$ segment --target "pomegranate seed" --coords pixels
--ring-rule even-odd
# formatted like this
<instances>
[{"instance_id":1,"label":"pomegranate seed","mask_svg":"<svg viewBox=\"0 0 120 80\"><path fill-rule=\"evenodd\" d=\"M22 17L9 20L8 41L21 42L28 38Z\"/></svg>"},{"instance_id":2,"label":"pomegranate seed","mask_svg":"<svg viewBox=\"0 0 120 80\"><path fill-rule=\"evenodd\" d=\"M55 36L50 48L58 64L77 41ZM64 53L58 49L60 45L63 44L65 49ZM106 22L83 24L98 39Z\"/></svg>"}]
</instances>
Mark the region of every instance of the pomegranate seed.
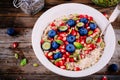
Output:
<instances>
[{"instance_id":1,"label":"pomegranate seed","mask_svg":"<svg viewBox=\"0 0 120 80\"><path fill-rule=\"evenodd\" d=\"M108 80L106 76L103 76L102 80Z\"/></svg>"},{"instance_id":2,"label":"pomegranate seed","mask_svg":"<svg viewBox=\"0 0 120 80\"><path fill-rule=\"evenodd\" d=\"M70 62L70 58L66 58L66 62Z\"/></svg>"},{"instance_id":3,"label":"pomegranate seed","mask_svg":"<svg viewBox=\"0 0 120 80\"><path fill-rule=\"evenodd\" d=\"M75 71L80 71L80 68L79 67L75 67L74 70Z\"/></svg>"},{"instance_id":4,"label":"pomegranate seed","mask_svg":"<svg viewBox=\"0 0 120 80\"><path fill-rule=\"evenodd\" d=\"M77 38L76 42L80 42L82 40L78 39Z\"/></svg>"},{"instance_id":5,"label":"pomegranate seed","mask_svg":"<svg viewBox=\"0 0 120 80\"><path fill-rule=\"evenodd\" d=\"M69 58L70 63L71 62L74 62L74 58Z\"/></svg>"},{"instance_id":6,"label":"pomegranate seed","mask_svg":"<svg viewBox=\"0 0 120 80\"><path fill-rule=\"evenodd\" d=\"M80 53L80 57L81 59L85 58L85 55L81 54Z\"/></svg>"},{"instance_id":7,"label":"pomegranate seed","mask_svg":"<svg viewBox=\"0 0 120 80\"><path fill-rule=\"evenodd\" d=\"M61 40L64 38L62 36L57 36L59 37L56 39Z\"/></svg>"},{"instance_id":8,"label":"pomegranate seed","mask_svg":"<svg viewBox=\"0 0 120 80\"><path fill-rule=\"evenodd\" d=\"M65 62L66 61L61 60L60 62L59 60L59 66L63 66Z\"/></svg>"},{"instance_id":9,"label":"pomegranate seed","mask_svg":"<svg viewBox=\"0 0 120 80\"><path fill-rule=\"evenodd\" d=\"M12 44L13 48L17 48L18 46L18 42L15 42Z\"/></svg>"},{"instance_id":10,"label":"pomegranate seed","mask_svg":"<svg viewBox=\"0 0 120 80\"><path fill-rule=\"evenodd\" d=\"M100 30L99 27L98 29L97 27L94 31L94 33L98 32L99 34Z\"/></svg>"},{"instance_id":11,"label":"pomegranate seed","mask_svg":"<svg viewBox=\"0 0 120 80\"><path fill-rule=\"evenodd\" d=\"M84 52L85 54L89 54L89 50L85 50Z\"/></svg>"},{"instance_id":12,"label":"pomegranate seed","mask_svg":"<svg viewBox=\"0 0 120 80\"><path fill-rule=\"evenodd\" d=\"M64 26L66 24L62 22L61 21L60 26Z\"/></svg>"},{"instance_id":13,"label":"pomegranate seed","mask_svg":"<svg viewBox=\"0 0 120 80\"><path fill-rule=\"evenodd\" d=\"M44 42L44 40L41 40L40 43L43 44Z\"/></svg>"},{"instance_id":14,"label":"pomegranate seed","mask_svg":"<svg viewBox=\"0 0 120 80\"><path fill-rule=\"evenodd\" d=\"M64 32L60 33L59 32L59 36L65 37L66 35L66 33Z\"/></svg>"},{"instance_id":15,"label":"pomegranate seed","mask_svg":"<svg viewBox=\"0 0 120 80\"><path fill-rule=\"evenodd\" d=\"M66 69L66 66L64 65L59 67L62 69Z\"/></svg>"},{"instance_id":16,"label":"pomegranate seed","mask_svg":"<svg viewBox=\"0 0 120 80\"><path fill-rule=\"evenodd\" d=\"M103 39L99 37L97 40L97 43L101 42L102 40Z\"/></svg>"},{"instance_id":17,"label":"pomegranate seed","mask_svg":"<svg viewBox=\"0 0 120 80\"><path fill-rule=\"evenodd\" d=\"M66 50L64 49L60 49L60 50L62 53L66 53Z\"/></svg>"},{"instance_id":18,"label":"pomegranate seed","mask_svg":"<svg viewBox=\"0 0 120 80\"><path fill-rule=\"evenodd\" d=\"M45 55L48 59L48 52L46 52Z\"/></svg>"},{"instance_id":19,"label":"pomegranate seed","mask_svg":"<svg viewBox=\"0 0 120 80\"><path fill-rule=\"evenodd\" d=\"M64 56L60 59L65 60L66 58Z\"/></svg>"},{"instance_id":20,"label":"pomegranate seed","mask_svg":"<svg viewBox=\"0 0 120 80\"><path fill-rule=\"evenodd\" d=\"M53 56L52 55L47 57L50 58L48 59L53 60Z\"/></svg>"},{"instance_id":21,"label":"pomegranate seed","mask_svg":"<svg viewBox=\"0 0 120 80\"><path fill-rule=\"evenodd\" d=\"M75 36L77 35L77 32L76 31L72 29L71 34Z\"/></svg>"},{"instance_id":22,"label":"pomegranate seed","mask_svg":"<svg viewBox=\"0 0 120 80\"><path fill-rule=\"evenodd\" d=\"M62 45L58 48L61 49L65 49L65 45Z\"/></svg>"},{"instance_id":23,"label":"pomegranate seed","mask_svg":"<svg viewBox=\"0 0 120 80\"><path fill-rule=\"evenodd\" d=\"M69 44L66 40L65 43L66 45Z\"/></svg>"},{"instance_id":24,"label":"pomegranate seed","mask_svg":"<svg viewBox=\"0 0 120 80\"><path fill-rule=\"evenodd\" d=\"M53 22L49 25L51 26L55 26L55 23Z\"/></svg>"},{"instance_id":25,"label":"pomegranate seed","mask_svg":"<svg viewBox=\"0 0 120 80\"><path fill-rule=\"evenodd\" d=\"M56 31L57 29L57 27L53 26L50 28Z\"/></svg>"},{"instance_id":26,"label":"pomegranate seed","mask_svg":"<svg viewBox=\"0 0 120 80\"><path fill-rule=\"evenodd\" d=\"M66 52L66 56L69 57L70 55L70 53Z\"/></svg>"},{"instance_id":27,"label":"pomegranate seed","mask_svg":"<svg viewBox=\"0 0 120 80\"><path fill-rule=\"evenodd\" d=\"M83 15L85 16L83 17L88 19L88 15Z\"/></svg>"},{"instance_id":28,"label":"pomegranate seed","mask_svg":"<svg viewBox=\"0 0 120 80\"><path fill-rule=\"evenodd\" d=\"M59 67L59 62L55 62L55 65Z\"/></svg>"},{"instance_id":29,"label":"pomegranate seed","mask_svg":"<svg viewBox=\"0 0 120 80\"><path fill-rule=\"evenodd\" d=\"M79 17L80 18L84 18L84 15L80 14Z\"/></svg>"},{"instance_id":30,"label":"pomegranate seed","mask_svg":"<svg viewBox=\"0 0 120 80\"><path fill-rule=\"evenodd\" d=\"M87 24L85 24L86 29L89 25L88 22Z\"/></svg>"},{"instance_id":31,"label":"pomegranate seed","mask_svg":"<svg viewBox=\"0 0 120 80\"><path fill-rule=\"evenodd\" d=\"M93 17L89 16L88 19L89 21L93 21Z\"/></svg>"}]
</instances>

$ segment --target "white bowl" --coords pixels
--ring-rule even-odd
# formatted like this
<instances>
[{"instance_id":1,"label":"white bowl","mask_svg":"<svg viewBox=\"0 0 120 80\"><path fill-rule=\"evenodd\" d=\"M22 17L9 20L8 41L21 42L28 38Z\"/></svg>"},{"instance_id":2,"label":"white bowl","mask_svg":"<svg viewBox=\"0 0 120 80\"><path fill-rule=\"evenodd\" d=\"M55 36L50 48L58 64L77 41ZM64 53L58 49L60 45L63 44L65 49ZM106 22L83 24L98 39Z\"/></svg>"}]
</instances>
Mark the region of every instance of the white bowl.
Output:
<instances>
[{"instance_id":1,"label":"white bowl","mask_svg":"<svg viewBox=\"0 0 120 80\"><path fill-rule=\"evenodd\" d=\"M111 25L108 28L104 37L105 42L106 44L106 48L105 46L104 52L101 58L96 64L91 67L81 71L70 71L61 69L52 64L45 56L40 46L41 46L40 43L41 37L44 30L50 22L51 22L55 19L64 15L75 14L75 13L82 14L86 14L92 16L97 23L99 27L103 30L106 25L107 25L108 21L101 13L93 8L82 4L72 3L68 3L66 4L62 4L54 7L48 10L41 15L38 19L34 26L34 28L32 34L32 44L35 54L39 60L45 67L53 72L63 76L72 77L81 77L85 76L90 75L100 70L108 63L112 56L114 52L115 48L115 34L113 29Z\"/></svg>"}]
</instances>

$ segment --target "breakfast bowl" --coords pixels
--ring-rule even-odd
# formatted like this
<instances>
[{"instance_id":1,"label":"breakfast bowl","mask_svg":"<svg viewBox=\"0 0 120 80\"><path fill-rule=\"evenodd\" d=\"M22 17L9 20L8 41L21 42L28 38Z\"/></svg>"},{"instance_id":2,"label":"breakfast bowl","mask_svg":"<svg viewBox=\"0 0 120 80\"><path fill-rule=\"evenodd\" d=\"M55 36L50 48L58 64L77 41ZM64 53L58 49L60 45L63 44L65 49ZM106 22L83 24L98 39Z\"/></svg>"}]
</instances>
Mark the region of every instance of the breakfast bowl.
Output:
<instances>
[{"instance_id":1,"label":"breakfast bowl","mask_svg":"<svg viewBox=\"0 0 120 80\"><path fill-rule=\"evenodd\" d=\"M90 22L93 23L95 20L95 24L97 24L99 29L102 31L109 22L104 15L100 13L100 12L93 8L82 4L74 3L68 3L64 4L61 4L56 6L52 8L51 8L45 12L39 17L34 26L32 34L32 46L36 56L41 63L48 69L53 72L60 75L68 77L82 77L90 75L97 72L103 68L109 61L111 58L114 52L115 48L115 34L111 24L109 26L106 31L103 37L104 47L103 52L102 50L102 55L100 55L100 57L95 64L91 66L84 69L77 69L79 68L73 69L65 69L65 67L60 67L56 66L53 62L56 60L50 60L51 58L47 58L44 50L49 50L50 46L51 46L51 42L45 43L43 46L41 43L42 38L43 40L43 35L49 24L54 21L54 20L60 18L58 17L74 14L83 14L88 15L92 17L94 21ZM66 27L65 26L61 26L64 28L60 28L61 31L65 31L66 29ZM74 44L78 51L81 48L75 44L78 44L76 43ZM65 48L67 53L71 51L71 49L67 50L69 49ZM68 21L66 25L72 27L70 26L71 22L71 20L70 19L70 25ZM54 35L49 35L49 31L45 34L48 35L51 37ZM52 57L52 59L56 59L56 54L53 56ZM55 49L56 47L56 45L52 47ZM80 31L80 35L82 35L83 37L83 35ZM70 47L68 48L71 48L71 45L67 45ZM98 52L96 51L95 53L97 54ZM81 28L80 28L81 32L82 31ZM73 44L74 43L69 43L71 44ZM52 24L53 26L55 25L53 24ZM89 24L88 28L90 26ZM57 42L60 43L60 41ZM83 24L78 24L81 25ZM90 32L85 32L88 33ZM55 44L57 43L52 43ZM70 15L69 17L71 17ZM91 29L93 29L92 27ZM53 31L52 33L54 33ZM58 31L57 33L59 33ZM69 40L67 41L69 42ZM77 23L77 20L76 21ZM82 20L81 21L82 23ZM73 63L73 60L72 61Z\"/></svg>"}]
</instances>

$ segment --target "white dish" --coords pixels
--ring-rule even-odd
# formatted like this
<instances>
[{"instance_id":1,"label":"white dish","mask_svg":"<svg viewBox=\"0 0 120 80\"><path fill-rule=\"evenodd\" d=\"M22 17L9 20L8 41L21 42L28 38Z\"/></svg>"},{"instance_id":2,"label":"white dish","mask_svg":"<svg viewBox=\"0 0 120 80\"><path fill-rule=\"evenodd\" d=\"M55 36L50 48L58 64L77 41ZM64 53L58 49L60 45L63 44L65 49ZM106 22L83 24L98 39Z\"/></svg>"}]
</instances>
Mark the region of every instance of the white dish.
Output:
<instances>
[{"instance_id":1,"label":"white dish","mask_svg":"<svg viewBox=\"0 0 120 80\"><path fill-rule=\"evenodd\" d=\"M42 34L44 30L50 22L51 22L55 19L64 15L75 14L75 13L82 14L86 14L92 16L100 28L103 30L104 28L108 22L108 20L98 11L93 8L82 4L72 3L68 3L66 4L62 4L54 7L48 10L40 16L34 26L34 28L32 34L32 44L35 54L39 60L45 67L53 72L63 76L72 77L81 77L85 76L90 75L100 70L108 63L112 56L114 52L115 48L115 34L113 29L111 25L108 28L104 37L105 42L106 44L106 48L105 46L104 52L101 58L96 64L91 67L81 71L69 71L61 69L52 64L45 56L41 48L40 42Z\"/></svg>"}]
</instances>

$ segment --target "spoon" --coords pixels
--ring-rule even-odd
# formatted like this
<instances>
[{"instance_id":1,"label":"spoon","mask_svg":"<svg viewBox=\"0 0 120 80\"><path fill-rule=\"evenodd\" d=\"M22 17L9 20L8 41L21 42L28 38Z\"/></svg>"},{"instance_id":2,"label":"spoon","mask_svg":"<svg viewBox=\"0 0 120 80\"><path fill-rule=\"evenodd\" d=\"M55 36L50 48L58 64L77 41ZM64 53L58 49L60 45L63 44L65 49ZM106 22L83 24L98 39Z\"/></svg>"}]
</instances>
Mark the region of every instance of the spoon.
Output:
<instances>
[{"instance_id":1,"label":"spoon","mask_svg":"<svg viewBox=\"0 0 120 80\"><path fill-rule=\"evenodd\" d=\"M119 3L114 10L110 17L109 16L109 21L106 26L102 31L100 35L101 37L104 33L104 31L105 33L107 29L112 22L114 22L120 13L120 3Z\"/></svg>"}]
</instances>

